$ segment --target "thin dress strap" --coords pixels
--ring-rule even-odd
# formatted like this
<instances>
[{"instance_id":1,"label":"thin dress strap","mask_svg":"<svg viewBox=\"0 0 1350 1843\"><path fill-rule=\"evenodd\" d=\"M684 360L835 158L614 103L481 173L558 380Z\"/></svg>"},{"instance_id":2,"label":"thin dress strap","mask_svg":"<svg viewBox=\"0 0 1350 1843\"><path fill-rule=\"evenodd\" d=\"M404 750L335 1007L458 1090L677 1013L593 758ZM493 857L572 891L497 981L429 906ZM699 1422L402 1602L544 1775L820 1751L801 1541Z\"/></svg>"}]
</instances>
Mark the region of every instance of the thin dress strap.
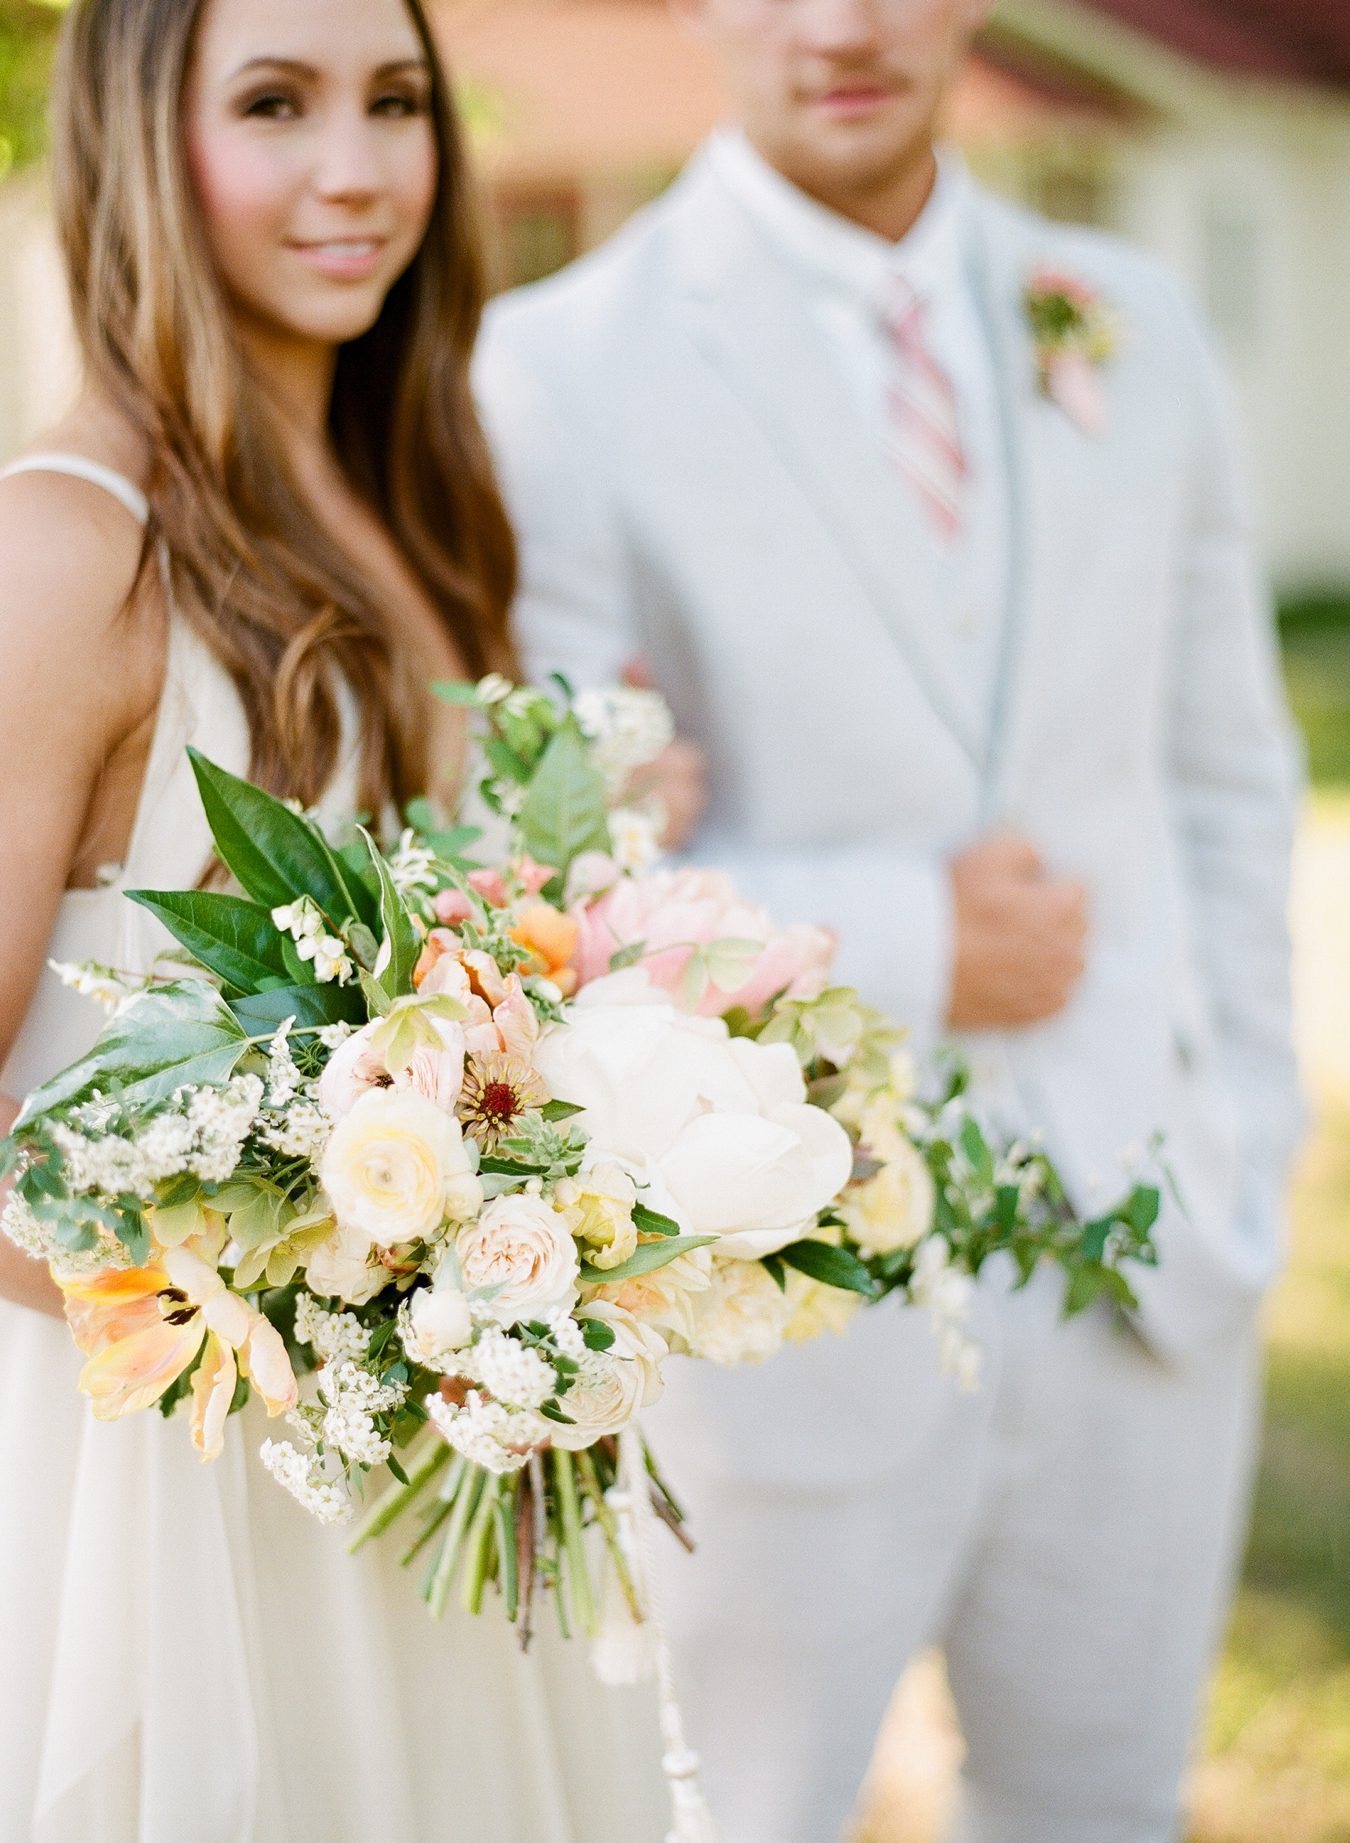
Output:
<instances>
[{"instance_id":1,"label":"thin dress strap","mask_svg":"<svg viewBox=\"0 0 1350 1843\"><path fill-rule=\"evenodd\" d=\"M103 489L116 498L143 527L149 522L150 508L145 494L128 478L110 467L79 454L59 452L41 452L22 457L0 470L0 479L24 473L41 472L61 474L80 479Z\"/></svg>"}]
</instances>

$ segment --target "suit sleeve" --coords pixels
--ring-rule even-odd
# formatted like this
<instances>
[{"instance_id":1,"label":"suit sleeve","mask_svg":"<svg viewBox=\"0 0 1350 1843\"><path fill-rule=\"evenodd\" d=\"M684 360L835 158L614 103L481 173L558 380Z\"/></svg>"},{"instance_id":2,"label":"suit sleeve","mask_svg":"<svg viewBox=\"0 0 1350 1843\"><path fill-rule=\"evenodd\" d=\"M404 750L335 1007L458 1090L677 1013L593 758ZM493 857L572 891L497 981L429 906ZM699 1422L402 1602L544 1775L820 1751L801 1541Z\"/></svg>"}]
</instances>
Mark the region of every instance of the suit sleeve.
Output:
<instances>
[{"instance_id":1,"label":"suit sleeve","mask_svg":"<svg viewBox=\"0 0 1350 1843\"><path fill-rule=\"evenodd\" d=\"M550 386L551 364L516 328L509 302L490 313L474 368L478 401L517 534L521 562L515 626L526 668L536 682L558 671L578 687L615 682L642 651L643 566L640 547L624 532L606 456L600 450L588 417L569 408L562 391ZM912 1030L919 1046L931 1044L943 1030L952 977L953 925L949 872L942 854L868 842L796 849L760 847L717 822L715 796L712 822L693 845L691 856L726 868L747 896L763 904L784 925L800 921L832 927L839 939L838 976Z\"/></svg>"},{"instance_id":2,"label":"suit sleeve","mask_svg":"<svg viewBox=\"0 0 1350 1843\"><path fill-rule=\"evenodd\" d=\"M1304 1122L1293 1049L1289 900L1293 841L1304 763L1284 698L1269 595L1258 561L1234 418L1221 370L1193 312L1183 304L1187 366L1196 405L1193 463L1169 694L1168 765L1174 824L1185 864L1192 932L1219 1050L1219 1075L1229 1086L1243 1135L1245 1171L1241 1229L1262 1243L1277 1236L1288 1163Z\"/></svg>"}]
</instances>

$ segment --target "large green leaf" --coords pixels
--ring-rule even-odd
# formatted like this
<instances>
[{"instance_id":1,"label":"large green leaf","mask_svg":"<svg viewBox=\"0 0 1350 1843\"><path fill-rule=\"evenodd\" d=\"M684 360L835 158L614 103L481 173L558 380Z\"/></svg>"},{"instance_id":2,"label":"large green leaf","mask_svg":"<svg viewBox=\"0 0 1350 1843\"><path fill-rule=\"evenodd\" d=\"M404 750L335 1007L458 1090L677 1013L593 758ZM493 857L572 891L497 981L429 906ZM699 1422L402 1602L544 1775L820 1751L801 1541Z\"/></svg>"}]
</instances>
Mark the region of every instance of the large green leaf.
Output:
<instances>
[{"instance_id":1,"label":"large green leaf","mask_svg":"<svg viewBox=\"0 0 1350 1843\"><path fill-rule=\"evenodd\" d=\"M93 1091L116 1092L130 1105L146 1106L168 1100L179 1087L189 1083L220 1084L228 1079L248 1047L246 1033L214 987L202 980L187 980L142 993L108 1024L90 1053L29 1096L18 1125L25 1125L41 1115L88 1099Z\"/></svg>"},{"instance_id":2,"label":"large green leaf","mask_svg":"<svg viewBox=\"0 0 1350 1843\"><path fill-rule=\"evenodd\" d=\"M655 1271L667 1265L684 1253L710 1244L719 1238L712 1236L677 1236L640 1245L628 1259L613 1268L602 1269L583 1262L581 1266L581 1279L588 1284L602 1284L617 1283L633 1277Z\"/></svg>"},{"instance_id":3,"label":"large green leaf","mask_svg":"<svg viewBox=\"0 0 1350 1843\"><path fill-rule=\"evenodd\" d=\"M519 813L519 824L525 847L536 862L553 866L563 877L576 857L587 850L608 850L610 845L603 780L590 757L588 745L575 719L567 719L546 747Z\"/></svg>"},{"instance_id":4,"label":"large green leaf","mask_svg":"<svg viewBox=\"0 0 1350 1843\"><path fill-rule=\"evenodd\" d=\"M302 816L258 788L213 764L192 748L189 752L202 801L221 859L251 898L270 909L310 895L335 927L356 919L373 926L377 916L376 900L355 875L343 869L317 828Z\"/></svg>"},{"instance_id":5,"label":"large green leaf","mask_svg":"<svg viewBox=\"0 0 1350 1843\"><path fill-rule=\"evenodd\" d=\"M380 893L380 932L389 957L378 976L382 988L391 1000L413 991L412 976L421 951L421 941L408 910L395 885L388 864L365 828L358 828L369 854L378 882Z\"/></svg>"},{"instance_id":6,"label":"large green leaf","mask_svg":"<svg viewBox=\"0 0 1350 1843\"><path fill-rule=\"evenodd\" d=\"M851 1291L870 1297L876 1295L876 1285L866 1265L849 1251L824 1241L808 1238L780 1249L778 1259L816 1282L835 1289Z\"/></svg>"},{"instance_id":7,"label":"large green leaf","mask_svg":"<svg viewBox=\"0 0 1350 1843\"><path fill-rule=\"evenodd\" d=\"M130 899L149 910L201 963L239 991L252 992L279 981L290 983L282 939L273 924L268 909L237 896L203 891L132 891L127 892Z\"/></svg>"},{"instance_id":8,"label":"large green leaf","mask_svg":"<svg viewBox=\"0 0 1350 1843\"><path fill-rule=\"evenodd\" d=\"M320 1027L341 1022L363 1025L368 1019L368 1008L359 986L332 983L321 985L285 985L231 1001L230 1009L244 1031L254 1037L270 1034L292 1017L299 1027Z\"/></svg>"}]
</instances>

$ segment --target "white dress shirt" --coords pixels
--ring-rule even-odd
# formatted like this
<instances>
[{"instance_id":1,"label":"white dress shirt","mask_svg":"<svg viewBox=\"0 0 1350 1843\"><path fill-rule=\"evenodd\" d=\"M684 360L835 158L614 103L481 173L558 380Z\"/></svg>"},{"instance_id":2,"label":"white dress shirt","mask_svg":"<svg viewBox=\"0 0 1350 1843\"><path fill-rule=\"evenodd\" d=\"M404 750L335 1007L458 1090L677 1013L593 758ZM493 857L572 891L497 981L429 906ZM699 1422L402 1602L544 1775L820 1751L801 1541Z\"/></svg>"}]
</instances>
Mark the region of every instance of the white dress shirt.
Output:
<instances>
[{"instance_id":1,"label":"white dress shirt","mask_svg":"<svg viewBox=\"0 0 1350 1843\"><path fill-rule=\"evenodd\" d=\"M968 250L969 178L959 157L943 153L933 193L910 231L897 244L823 206L776 171L737 128L716 133L708 149L716 172L776 248L800 272L808 314L816 324L860 417L880 449L885 445L888 378L895 361L884 310L901 277L927 305L926 330L934 357L951 379L969 476L960 537L951 545L921 515L916 521L917 541L931 542L934 565L950 586L948 606L933 617L948 620L965 665L980 687L984 709L992 705L1008 588L1010 504L1005 441L994 360L978 303ZM896 493L913 491L897 473Z\"/></svg>"}]
</instances>

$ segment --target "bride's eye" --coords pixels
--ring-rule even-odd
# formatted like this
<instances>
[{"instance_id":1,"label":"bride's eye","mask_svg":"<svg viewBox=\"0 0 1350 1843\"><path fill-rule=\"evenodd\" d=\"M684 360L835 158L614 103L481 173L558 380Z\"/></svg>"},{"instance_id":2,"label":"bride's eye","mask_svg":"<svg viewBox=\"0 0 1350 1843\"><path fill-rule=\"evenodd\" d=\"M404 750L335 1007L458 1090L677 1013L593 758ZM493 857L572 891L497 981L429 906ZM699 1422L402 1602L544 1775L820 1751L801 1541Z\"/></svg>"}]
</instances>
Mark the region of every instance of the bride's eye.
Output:
<instances>
[{"instance_id":1,"label":"bride's eye","mask_svg":"<svg viewBox=\"0 0 1350 1843\"><path fill-rule=\"evenodd\" d=\"M268 90L245 99L239 112L246 118L279 121L295 120L301 112L299 100L293 93L282 90Z\"/></svg>"},{"instance_id":2,"label":"bride's eye","mask_svg":"<svg viewBox=\"0 0 1350 1843\"><path fill-rule=\"evenodd\" d=\"M425 114L429 107L429 98L408 89L385 91L373 100L370 111L375 115L391 119L407 119Z\"/></svg>"}]
</instances>

